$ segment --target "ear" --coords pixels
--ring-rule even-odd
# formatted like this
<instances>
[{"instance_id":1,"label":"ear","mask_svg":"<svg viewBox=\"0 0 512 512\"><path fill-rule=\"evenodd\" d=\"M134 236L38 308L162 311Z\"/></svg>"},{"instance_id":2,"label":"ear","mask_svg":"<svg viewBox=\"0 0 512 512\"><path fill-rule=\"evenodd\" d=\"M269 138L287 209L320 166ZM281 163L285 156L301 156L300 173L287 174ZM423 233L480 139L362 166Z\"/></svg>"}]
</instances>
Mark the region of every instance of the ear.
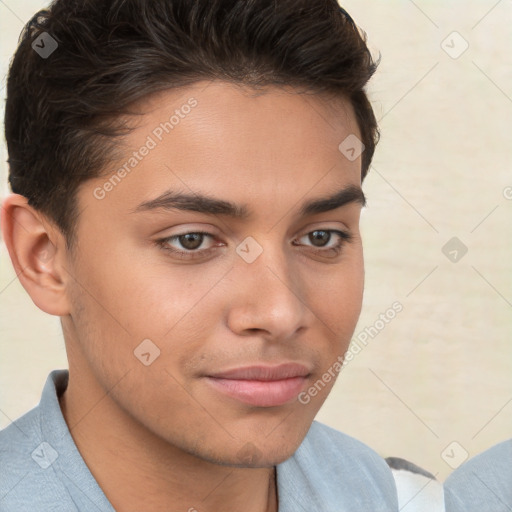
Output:
<instances>
[{"instance_id":1,"label":"ear","mask_svg":"<svg viewBox=\"0 0 512 512\"><path fill-rule=\"evenodd\" d=\"M52 225L43 215L28 204L27 198L18 194L11 194L2 201L1 214L1 229L12 262L16 273L22 285L38 308L50 314L60 316L69 314L69 304L66 292L67 274L64 267L66 263L66 249L65 240L61 232Z\"/></svg>"}]
</instances>

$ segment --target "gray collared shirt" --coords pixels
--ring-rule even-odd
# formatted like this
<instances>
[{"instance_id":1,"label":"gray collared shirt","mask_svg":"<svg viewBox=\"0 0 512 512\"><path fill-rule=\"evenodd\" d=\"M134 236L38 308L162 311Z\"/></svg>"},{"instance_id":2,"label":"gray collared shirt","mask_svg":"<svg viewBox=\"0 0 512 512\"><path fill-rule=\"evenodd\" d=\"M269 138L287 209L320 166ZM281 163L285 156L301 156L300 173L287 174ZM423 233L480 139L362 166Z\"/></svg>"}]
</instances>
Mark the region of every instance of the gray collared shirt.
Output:
<instances>
[{"instance_id":1,"label":"gray collared shirt","mask_svg":"<svg viewBox=\"0 0 512 512\"><path fill-rule=\"evenodd\" d=\"M512 512L512 438L496 445L466 462L452 473L445 482L445 494L446 512Z\"/></svg>"},{"instance_id":2,"label":"gray collared shirt","mask_svg":"<svg viewBox=\"0 0 512 512\"><path fill-rule=\"evenodd\" d=\"M54 370L48 376L39 405L34 408L0 432L0 512L89 512L93 511L114 512L113 508L86 465L73 440L61 411L58 398L67 387L68 370ZM279 512L379 512L398 511L397 492L392 474L385 461L371 449L357 440L315 421L301 444L293 456L277 466L277 476Z\"/></svg>"}]
</instances>

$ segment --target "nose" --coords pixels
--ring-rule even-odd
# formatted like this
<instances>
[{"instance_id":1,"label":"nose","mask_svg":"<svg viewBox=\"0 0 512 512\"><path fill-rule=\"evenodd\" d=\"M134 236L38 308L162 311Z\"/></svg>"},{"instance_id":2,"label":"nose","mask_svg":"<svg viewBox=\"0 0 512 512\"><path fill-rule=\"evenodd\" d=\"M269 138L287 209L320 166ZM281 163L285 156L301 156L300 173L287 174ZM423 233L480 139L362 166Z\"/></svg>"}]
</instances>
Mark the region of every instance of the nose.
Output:
<instances>
[{"instance_id":1,"label":"nose","mask_svg":"<svg viewBox=\"0 0 512 512\"><path fill-rule=\"evenodd\" d=\"M231 277L234 281L234 287L235 291L231 296L230 308L228 314L228 325L233 332L241 336L258 334L270 340L282 341L292 338L299 330L304 329L311 325L314 315L308 307L308 299L304 285L296 268L290 264L282 250L265 248L261 255L253 263L248 263L241 258L236 261Z\"/></svg>"}]
</instances>

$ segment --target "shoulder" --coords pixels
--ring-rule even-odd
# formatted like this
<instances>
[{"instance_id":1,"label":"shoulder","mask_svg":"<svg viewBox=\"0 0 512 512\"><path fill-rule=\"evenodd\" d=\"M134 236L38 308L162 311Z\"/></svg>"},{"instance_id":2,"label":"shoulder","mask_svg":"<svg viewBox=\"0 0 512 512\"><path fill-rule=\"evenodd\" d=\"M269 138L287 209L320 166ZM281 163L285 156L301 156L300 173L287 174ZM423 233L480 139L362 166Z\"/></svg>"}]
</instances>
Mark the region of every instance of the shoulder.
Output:
<instances>
[{"instance_id":1,"label":"shoulder","mask_svg":"<svg viewBox=\"0 0 512 512\"><path fill-rule=\"evenodd\" d=\"M284 490L286 484L294 493L317 503L321 501L324 505L322 510L362 510L385 511L398 510L397 494L393 476L384 459L363 443L326 425L314 421L305 438L293 456L279 466Z\"/></svg>"},{"instance_id":2,"label":"shoulder","mask_svg":"<svg viewBox=\"0 0 512 512\"><path fill-rule=\"evenodd\" d=\"M55 473L52 463L58 455L52 447L44 441L42 426L42 406L38 405L14 421L0 432L0 511L5 512L32 512L36 509L42 511L50 510L61 512L71 512L76 510L73 505L67 502L64 490Z\"/></svg>"},{"instance_id":3,"label":"shoulder","mask_svg":"<svg viewBox=\"0 0 512 512\"><path fill-rule=\"evenodd\" d=\"M12 472L26 471L31 468L33 462L32 453L41 441L39 405L22 416L0 431L0 466L7 477ZM3 487L5 482L4 477L0 482Z\"/></svg>"},{"instance_id":4,"label":"shoulder","mask_svg":"<svg viewBox=\"0 0 512 512\"><path fill-rule=\"evenodd\" d=\"M453 512L479 510L492 510L493 512L510 511L512 506L512 438L498 444L470 459L453 472L445 482L445 499L447 512ZM468 508L470 505L475 508Z\"/></svg>"},{"instance_id":5,"label":"shoulder","mask_svg":"<svg viewBox=\"0 0 512 512\"><path fill-rule=\"evenodd\" d=\"M305 439L300 448L303 456L321 455L330 459L337 465L345 465L357 461L358 466L370 470L367 476L380 475L386 479L390 476L390 472L385 460L372 449L362 442L350 436L321 423L314 421Z\"/></svg>"}]
</instances>

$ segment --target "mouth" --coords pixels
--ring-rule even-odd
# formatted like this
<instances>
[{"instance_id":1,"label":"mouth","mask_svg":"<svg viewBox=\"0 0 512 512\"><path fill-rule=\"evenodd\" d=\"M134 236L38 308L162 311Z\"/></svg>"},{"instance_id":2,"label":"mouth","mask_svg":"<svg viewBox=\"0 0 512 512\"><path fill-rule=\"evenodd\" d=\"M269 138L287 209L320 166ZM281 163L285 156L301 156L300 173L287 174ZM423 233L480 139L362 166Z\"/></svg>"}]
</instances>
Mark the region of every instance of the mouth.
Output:
<instances>
[{"instance_id":1,"label":"mouth","mask_svg":"<svg viewBox=\"0 0 512 512\"><path fill-rule=\"evenodd\" d=\"M293 401L304 387L311 373L306 366L296 363L285 363L277 366L251 366L232 369L205 376L206 380L213 389L222 394L247 404L258 407L270 407L281 406Z\"/></svg>"}]
</instances>

